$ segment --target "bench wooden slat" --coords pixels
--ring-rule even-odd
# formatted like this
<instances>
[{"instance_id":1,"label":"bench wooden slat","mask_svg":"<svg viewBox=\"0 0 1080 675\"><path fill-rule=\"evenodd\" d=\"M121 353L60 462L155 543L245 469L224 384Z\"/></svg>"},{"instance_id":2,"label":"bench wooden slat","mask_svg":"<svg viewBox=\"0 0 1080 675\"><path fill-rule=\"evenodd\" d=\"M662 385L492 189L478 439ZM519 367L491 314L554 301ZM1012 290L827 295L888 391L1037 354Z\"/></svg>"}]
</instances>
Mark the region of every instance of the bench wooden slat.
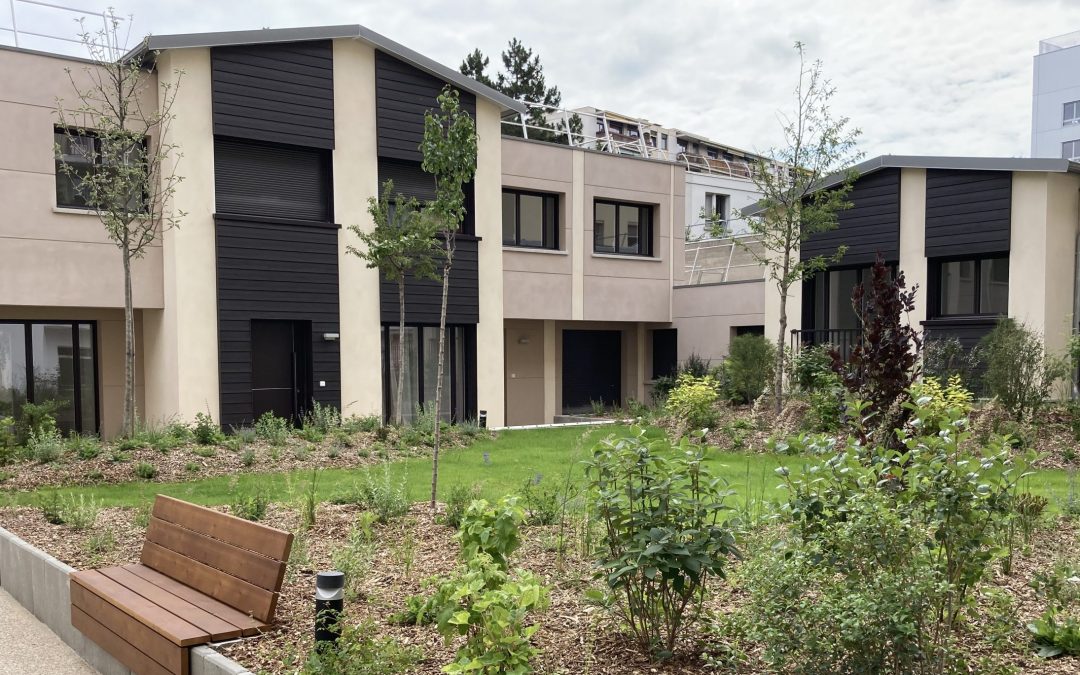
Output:
<instances>
[{"instance_id":1,"label":"bench wooden slat","mask_svg":"<svg viewBox=\"0 0 1080 675\"><path fill-rule=\"evenodd\" d=\"M293 538L291 533L266 526L163 495L158 495L155 501L152 516L240 548L256 552L279 561L287 561Z\"/></svg>"},{"instance_id":2,"label":"bench wooden slat","mask_svg":"<svg viewBox=\"0 0 1080 675\"><path fill-rule=\"evenodd\" d=\"M72 605L71 610L72 625L124 665L140 675L186 675L189 671L189 649L176 647L182 654L183 663L181 670L171 671L162 666L128 642L111 631L79 608Z\"/></svg>"},{"instance_id":3,"label":"bench wooden slat","mask_svg":"<svg viewBox=\"0 0 1080 675\"><path fill-rule=\"evenodd\" d=\"M195 589L185 585L150 568L139 564L131 564L122 568L175 595L241 629L245 637L259 634L269 626Z\"/></svg>"},{"instance_id":4,"label":"bench wooden slat","mask_svg":"<svg viewBox=\"0 0 1080 675\"><path fill-rule=\"evenodd\" d=\"M146 539L180 554L198 561L272 592L279 588L285 572L285 563L207 536L200 533L160 519L152 518L146 534Z\"/></svg>"},{"instance_id":5,"label":"bench wooden slat","mask_svg":"<svg viewBox=\"0 0 1080 675\"><path fill-rule=\"evenodd\" d=\"M212 642L232 639L242 636L241 629L215 616L121 568L114 567L98 570L104 575L186 621L209 634Z\"/></svg>"},{"instance_id":6,"label":"bench wooden slat","mask_svg":"<svg viewBox=\"0 0 1080 675\"><path fill-rule=\"evenodd\" d=\"M179 646L187 646L204 643L209 640L209 633L187 622L143 597L119 584L95 570L71 573L72 582L79 584L141 622Z\"/></svg>"},{"instance_id":7,"label":"bench wooden slat","mask_svg":"<svg viewBox=\"0 0 1080 675\"><path fill-rule=\"evenodd\" d=\"M271 622L276 606L278 594L259 587L238 578L146 540L143 547L141 559L142 564L221 601L264 622Z\"/></svg>"},{"instance_id":8,"label":"bench wooden slat","mask_svg":"<svg viewBox=\"0 0 1080 675\"><path fill-rule=\"evenodd\" d=\"M137 645L139 650L172 673L182 673L185 660L184 655L186 649L179 647L135 618L130 616L79 584L75 583L70 585L72 608L77 608L109 630L129 643Z\"/></svg>"}]
</instances>

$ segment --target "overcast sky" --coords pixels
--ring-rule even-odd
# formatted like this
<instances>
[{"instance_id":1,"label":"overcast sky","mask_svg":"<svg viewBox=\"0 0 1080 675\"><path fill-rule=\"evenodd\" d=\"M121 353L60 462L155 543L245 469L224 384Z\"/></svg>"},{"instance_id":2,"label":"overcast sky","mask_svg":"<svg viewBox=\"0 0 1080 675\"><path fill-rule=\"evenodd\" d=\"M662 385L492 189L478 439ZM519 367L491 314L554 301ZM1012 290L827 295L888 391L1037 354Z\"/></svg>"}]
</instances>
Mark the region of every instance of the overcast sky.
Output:
<instances>
[{"instance_id":1,"label":"overcast sky","mask_svg":"<svg viewBox=\"0 0 1080 675\"><path fill-rule=\"evenodd\" d=\"M167 3L145 0L68 0L64 3L90 8L113 3L118 13L133 15L136 34L157 34L360 23L455 69L469 50L479 46L497 65L499 51L516 36L540 54L548 81L560 87L566 107L590 105L641 117L702 134L746 150L763 151L781 142L776 111L789 109L798 66L792 44L801 39L838 89L833 109L864 131L860 145L867 155L898 154L1029 156L1032 62L1040 39L1080 30L1080 0L763 0L656 0L649 2L602 0L533 0L527 3L459 0L297 0L290 2L255 2L244 0L188 0ZM66 31L70 18L22 5L18 10L21 27L52 33ZM7 7L0 9L0 25L10 25Z\"/></svg>"}]
</instances>

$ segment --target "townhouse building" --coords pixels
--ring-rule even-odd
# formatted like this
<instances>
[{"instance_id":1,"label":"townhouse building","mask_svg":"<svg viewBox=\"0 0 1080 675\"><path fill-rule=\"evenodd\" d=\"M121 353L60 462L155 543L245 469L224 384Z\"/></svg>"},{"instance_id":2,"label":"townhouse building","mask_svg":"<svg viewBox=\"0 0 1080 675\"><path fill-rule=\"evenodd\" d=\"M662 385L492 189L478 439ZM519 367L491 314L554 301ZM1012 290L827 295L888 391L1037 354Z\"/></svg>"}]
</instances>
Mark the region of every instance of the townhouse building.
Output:
<instances>
[{"instance_id":1,"label":"townhouse building","mask_svg":"<svg viewBox=\"0 0 1080 675\"><path fill-rule=\"evenodd\" d=\"M703 349L684 343L675 306L684 280L685 164L662 158L638 157L501 136L504 125L525 110L521 104L360 25L154 36L129 55L147 66L144 109L154 110L161 83L179 83L166 140L182 149L172 210L184 213L179 226L165 231L134 268L137 404L141 417L153 423L207 413L226 427L249 424L265 411L295 419L318 401L349 414L391 414L399 368L406 369L405 416L433 400L436 376L440 284L411 278L407 284L406 331L399 336L396 287L346 251L359 241L347 226L373 227L366 205L387 178L404 194L426 200L433 195L433 179L419 168L424 114L447 83L458 89L478 132L477 173L466 189L468 214L460 233L449 287L444 418L474 419L484 410L490 425L548 423L562 415L647 397L654 377L671 373L680 355ZM75 98L67 70L81 87L88 61L5 46L0 52L4 94L0 109L8 150L0 158L0 195L8 205L0 224L0 416L16 414L25 402L57 401L61 429L112 436L120 428L124 364L121 256L69 177L56 170L60 162L80 161L57 122L56 101ZM406 362L397 363L400 340L406 342Z\"/></svg>"}]
</instances>

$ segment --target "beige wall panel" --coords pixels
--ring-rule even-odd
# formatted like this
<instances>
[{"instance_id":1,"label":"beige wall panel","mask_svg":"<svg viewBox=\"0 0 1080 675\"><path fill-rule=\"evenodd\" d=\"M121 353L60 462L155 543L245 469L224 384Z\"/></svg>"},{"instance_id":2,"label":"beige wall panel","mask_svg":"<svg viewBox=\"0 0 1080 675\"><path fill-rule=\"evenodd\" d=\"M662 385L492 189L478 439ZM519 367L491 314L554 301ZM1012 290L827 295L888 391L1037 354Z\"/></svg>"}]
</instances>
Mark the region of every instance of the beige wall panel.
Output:
<instances>
[{"instance_id":1,"label":"beige wall panel","mask_svg":"<svg viewBox=\"0 0 1080 675\"><path fill-rule=\"evenodd\" d=\"M504 294L505 317L510 318L537 319L558 319L569 320L571 316L571 299L572 287L570 275L545 274L505 271L503 277L505 281Z\"/></svg>"},{"instance_id":2,"label":"beige wall panel","mask_svg":"<svg viewBox=\"0 0 1080 675\"><path fill-rule=\"evenodd\" d=\"M374 72L374 48L357 40L334 40L335 150L333 154L335 220L343 226L339 234L340 346L342 393L342 410L345 415L383 414L379 279L379 270L368 269L362 260L346 251L348 245L361 246L359 239L348 227L355 224L369 231L375 226L367 210L367 198L375 196L379 188L376 142Z\"/></svg>"},{"instance_id":3,"label":"beige wall panel","mask_svg":"<svg viewBox=\"0 0 1080 675\"><path fill-rule=\"evenodd\" d=\"M569 281L572 274L572 263L571 256L564 251L557 252L535 251L524 251L519 249L503 247L503 258L504 272L530 272L559 275L565 275Z\"/></svg>"},{"instance_id":4,"label":"beige wall panel","mask_svg":"<svg viewBox=\"0 0 1080 675\"><path fill-rule=\"evenodd\" d=\"M1045 328L1044 332L1047 348L1054 353L1064 353L1075 322L1074 311L1075 272L1078 219L1080 221L1080 175L1070 173L1066 174L1047 174L1046 253Z\"/></svg>"},{"instance_id":5,"label":"beige wall panel","mask_svg":"<svg viewBox=\"0 0 1080 675\"><path fill-rule=\"evenodd\" d=\"M678 355L681 360L693 353L715 363L727 355L733 328L740 326L764 325L765 285L764 281L748 283L678 287L674 289L673 312L673 325L678 331ZM775 336L767 335L771 341L775 341Z\"/></svg>"},{"instance_id":6,"label":"beige wall panel","mask_svg":"<svg viewBox=\"0 0 1080 675\"><path fill-rule=\"evenodd\" d=\"M545 360L545 338L544 321L507 320L505 324L506 366L506 424L512 426L545 423Z\"/></svg>"},{"instance_id":7,"label":"beige wall panel","mask_svg":"<svg viewBox=\"0 0 1080 675\"><path fill-rule=\"evenodd\" d=\"M586 276L584 286L584 314L587 321L632 321L667 322L670 317L670 286L667 278L655 279L648 279L625 277Z\"/></svg>"},{"instance_id":8,"label":"beige wall panel","mask_svg":"<svg viewBox=\"0 0 1080 675\"><path fill-rule=\"evenodd\" d=\"M927 317L928 297L927 299L928 281L927 261L925 255L926 169L902 169L900 191L900 251L899 267L904 273L908 290L918 286L914 311L907 315L907 319L918 331L922 330L921 324Z\"/></svg>"},{"instance_id":9,"label":"beige wall panel","mask_svg":"<svg viewBox=\"0 0 1080 675\"><path fill-rule=\"evenodd\" d=\"M523 176L526 180L533 179L568 182L572 181L573 170L572 163L573 152L562 146L511 138L501 138L502 174L505 180Z\"/></svg>"},{"instance_id":10,"label":"beige wall panel","mask_svg":"<svg viewBox=\"0 0 1080 675\"><path fill-rule=\"evenodd\" d=\"M502 247L501 156L502 152L500 110L493 102L478 98L476 112L478 143L477 172L475 180L476 235L482 238L478 253L479 275L479 311L480 321L477 327L477 410L487 410L489 426L501 426L505 425L504 334L503 312L504 308Z\"/></svg>"},{"instance_id":11,"label":"beige wall panel","mask_svg":"<svg viewBox=\"0 0 1080 675\"><path fill-rule=\"evenodd\" d=\"M1047 203L1047 175L1043 173L1014 172L1012 188L1010 255L1009 314L1033 329L1045 333L1047 325L1046 306L1045 302L1047 283L1046 263L1047 257L1047 232L1046 225Z\"/></svg>"}]
</instances>

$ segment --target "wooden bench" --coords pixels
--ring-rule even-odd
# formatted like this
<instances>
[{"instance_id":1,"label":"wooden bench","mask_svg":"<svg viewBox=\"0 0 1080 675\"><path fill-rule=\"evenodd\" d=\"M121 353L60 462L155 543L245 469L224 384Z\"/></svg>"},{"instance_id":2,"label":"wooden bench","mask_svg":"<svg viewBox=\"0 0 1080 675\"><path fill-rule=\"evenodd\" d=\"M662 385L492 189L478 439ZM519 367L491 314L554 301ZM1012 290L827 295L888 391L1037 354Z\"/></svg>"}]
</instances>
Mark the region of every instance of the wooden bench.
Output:
<instances>
[{"instance_id":1,"label":"wooden bench","mask_svg":"<svg viewBox=\"0 0 1080 675\"><path fill-rule=\"evenodd\" d=\"M71 621L75 627L138 675L188 675L191 646L254 635L272 624L293 539L292 534L159 494L155 501L139 564L71 573Z\"/></svg>"}]
</instances>

